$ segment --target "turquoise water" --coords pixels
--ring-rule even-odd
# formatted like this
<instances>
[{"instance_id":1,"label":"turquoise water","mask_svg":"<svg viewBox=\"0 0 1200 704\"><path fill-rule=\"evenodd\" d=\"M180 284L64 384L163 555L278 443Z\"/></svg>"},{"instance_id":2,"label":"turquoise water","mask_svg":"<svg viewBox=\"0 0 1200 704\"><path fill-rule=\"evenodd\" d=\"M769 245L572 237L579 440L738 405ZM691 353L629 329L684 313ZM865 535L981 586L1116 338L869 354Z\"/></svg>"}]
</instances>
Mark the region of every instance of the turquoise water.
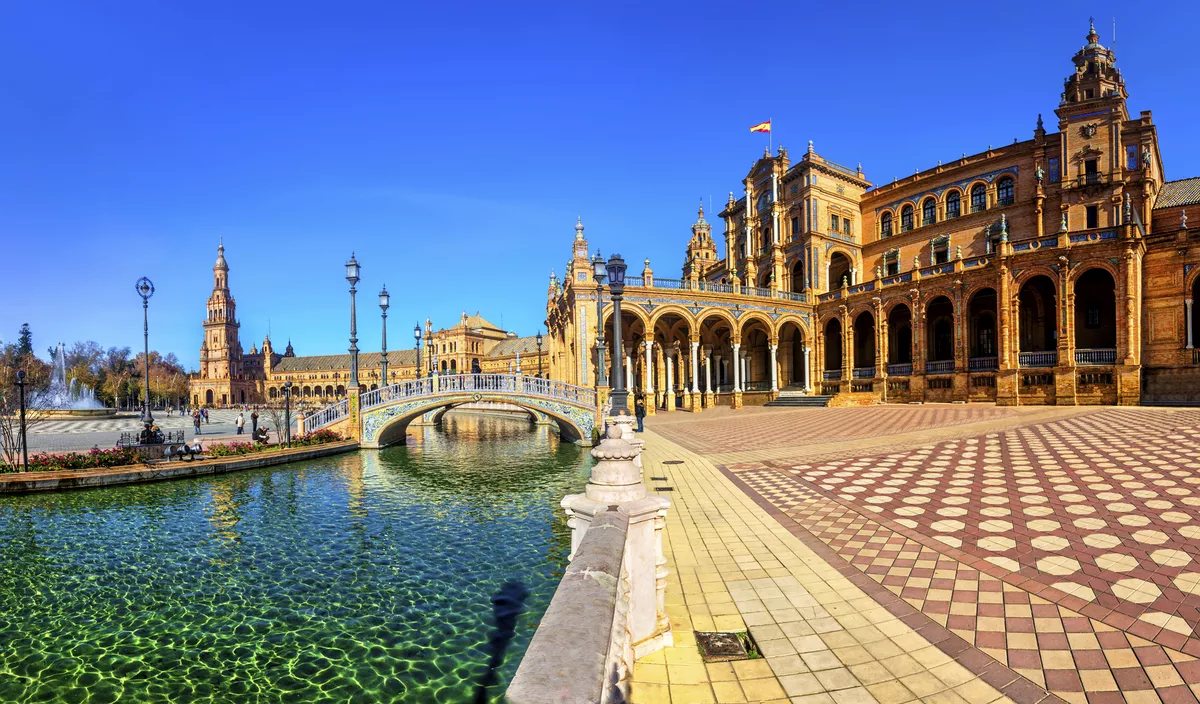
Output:
<instances>
[{"instance_id":1,"label":"turquoise water","mask_svg":"<svg viewBox=\"0 0 1200 704\"><path fill-rule=\"evenodd\" d=\"M484 670L492 613L491 598L508 578L525 582L531 594L500 679L507 683L565 567L570 538L558 504L562 496L582 489L591 459L546 429L505 418L449 414L441 429L419 431L417 444L215 477L136 486L0 499L0 702L315 702L334 701L469 702Z\"/></svg>"}]
</instances>

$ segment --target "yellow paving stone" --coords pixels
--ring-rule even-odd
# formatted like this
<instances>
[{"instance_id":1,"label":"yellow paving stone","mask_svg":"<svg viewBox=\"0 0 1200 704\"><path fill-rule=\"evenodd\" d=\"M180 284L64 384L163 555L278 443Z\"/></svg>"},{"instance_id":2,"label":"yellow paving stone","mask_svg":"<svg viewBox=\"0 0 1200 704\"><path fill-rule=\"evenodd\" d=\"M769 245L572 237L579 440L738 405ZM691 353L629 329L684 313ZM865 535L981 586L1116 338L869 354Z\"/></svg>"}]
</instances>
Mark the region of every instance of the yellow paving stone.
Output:
<instances>
[{"instance_id":1,"label":"yellow paving stone","mask_svg":"<svg viewBox=\"0 0 1200 704\"><path fill-rule=\"evenodd\" d=\"M815 675L804 673L792 675L786 675L779 677L779 681L788 696L794 697L819 693L826 691L824 685L817 679Z\"/></svg>"},{"instance_id":2,"label":"yellow paving stone","mask_svg":"<svg viewBox=\"0 0 1200 704\"><path fill-rule=\"evenodd\" d=\"M670 694L672 704L715 704L715 696L710 685L706 684L700 685L693 685L685 684L683 685L670 685Z\"/></svg>"},{"instance_id":3,"label":"yellow paving stone","mask_svg":"<svg viewBox=\"0 0 1200 704\"><path fill-rule=\"evenodd\" d=\"M731 702L748 702L741 687L737 681L726 681L724 682L713 682L712 686L716 701L720 703Z\"/></svg>"},{"instance_id":4,"label":"yellow paving stone","mask_svg":"<svg viewBox=\"0 0 1200 704\"><path fill-rule=\"evenodd\" d=\"M709 677L706 669L704 665L701 664L697 665L667 665L669 684L700 684L709 682Z\"/></svg>"},{"instance_id":5,"label":"yellow paving stone","mask_svg":"<svg viewBox=\"0 0 1200 704\"><path fill-rule=\"evenodd\" d=\"M1117 686L1112 674L1109 670L1080 670L1079 674L1086 691L1117 691Z\"/></svg>"},{"instance_id":6,"label":"yellow paving stone","mask_svg":"<svg viewBox=\"0 0 1200 704\"><path fill-rule=\"evenodd\" d=\"M634 683L631 687L631 700L633 704L671 704L671 699L668 686L663 684Z\"/></svg>"},{"instance_id":7,"label":"yellow paving stone","mask_svg":"<svg viewBox=\"0 0 1200 704\"><path fill-rule=\"evenodd\" d=\"M732 666L729 662L718 662L714 663L707 663L706 668L708 673L709 681L713 682L730 681L737 679Z\"/></svg>"},{"instance_id":8,"label":"yellow paving stone","mask_svg":"<svg viewBox=\"0 0 1200 704\"><path fill-rule=\"evenodd\" d=\"M665 650L667 664L670 665L702 664L702 659L698 651L695 647L670 647Z\"/></svg>"},{"instance_id":9,"label":"yellow paving stone","mask_svg":"<svg viewBox=\"0 0 1200 704\"><path fill-rule=\"evenodd\" d=\"M663 665L648 663L644 659L635 663L633 681L641 683L656 683L665 684L669 682L668 678L667 667Z\"/></svg>"},{"instance_id":10,"label":"yellow paving stone","mask_svg":"<svg viewBox=\"0 0 1200 704\"><path fill-rule=\"evenodd\" d=\"M917 696L923 698L944 690L948 689L947 685L935 676L927 672L919 672L914 674L908 675L900 678L900 681Z\"/></svg>"},{"instance_id":11,"label":"yellow paving stone","mask_svg":"<svg viewBox=\"0 0 1200 704\"><path fill-rule=\"evenodd\" d=\"M866 688L881 704L902 704L915 700L916 696L909 690L899 680L892 680L875 684L867 685Z\"/></svg>"},{"instance_id":12,"label":"yellow paving stone","mask_svg":"<svg viewBox=\"0 0 1200 704\"><path fill-rule=\"evenodd\" d=\"M773 675L771 668L765 659L758 659L754 660L745 660L732 662L733 669L739 680L744 680L768 677Z\"/></svg>"},{"instance_id":13,"label":"yellow paving stone","mask_svg":"<svg viewBox=\"0 0 1200 704\"><path fill-rule=\"evenodd\" d=\"M988 704L998 699L1002 696L1000 692L987 683L980 679L975 679L954 688L954 691L972 704Z\"/></svg>"},{"instance_id":14,"label":"yellow paving stone","mask_svg":"<svg viewBox=\"0 0 1200 704\"><path fill-rule=\"evenodd\" d=\"M780 698L785 696L785 692L778 679L773 676L766 678L757 679L739 680L748 701L762 701L775 698Z\"/></svg>"}]
</instances>

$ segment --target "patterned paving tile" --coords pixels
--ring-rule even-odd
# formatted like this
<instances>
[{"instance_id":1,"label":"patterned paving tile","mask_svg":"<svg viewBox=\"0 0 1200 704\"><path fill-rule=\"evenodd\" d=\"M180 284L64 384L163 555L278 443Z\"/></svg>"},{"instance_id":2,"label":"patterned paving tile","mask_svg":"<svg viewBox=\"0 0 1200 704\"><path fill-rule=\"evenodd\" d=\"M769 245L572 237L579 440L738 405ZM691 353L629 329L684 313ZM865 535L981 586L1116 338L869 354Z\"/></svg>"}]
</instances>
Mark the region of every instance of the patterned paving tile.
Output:
<instances>
[{"instance_id":1,"label":"patterned paving tile","mask_svg":"<svg viewBox=\"0 0 1200 704\"><path fill-rule=\"evenodd\" d=\"M809 464L780 462L744 463L733 476L806 528L854 566L991 657L1068 700L1104 700L1106 692L1139 692L1167 701L1193 701L1192 686L1200 692L1200 666L1191 654L1200 654L1200 550L1193 540L1200 532L1200 412L1111 409L1097 413L880 456Z\"/></svg>"}]
</instances>

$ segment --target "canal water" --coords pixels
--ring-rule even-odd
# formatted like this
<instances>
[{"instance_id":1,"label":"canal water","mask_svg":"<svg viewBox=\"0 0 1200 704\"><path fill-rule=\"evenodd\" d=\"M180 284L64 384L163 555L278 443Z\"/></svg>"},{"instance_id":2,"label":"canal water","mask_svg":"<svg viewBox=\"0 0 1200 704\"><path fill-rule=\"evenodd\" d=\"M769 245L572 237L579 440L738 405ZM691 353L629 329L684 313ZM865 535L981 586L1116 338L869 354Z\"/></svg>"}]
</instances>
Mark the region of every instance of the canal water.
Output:
<instances>
[{"instance_id":1,"label":"canal water","mask_svg":"<svg viewBox=\"0 0 1200 704\"><path fill-rule=\"evenodd\" d=\"M512 418L450 413L439 429L413 429L414 444L216 477L64 493L0 498L0 702L392 702L470 702L487 663L493 596L507 579L521 580L531 593L493 698L510 679L566 565L570 542L559 500L583 488L591 461L584 449L559 441L554 431Z\"/></svg>"}]
</instances>

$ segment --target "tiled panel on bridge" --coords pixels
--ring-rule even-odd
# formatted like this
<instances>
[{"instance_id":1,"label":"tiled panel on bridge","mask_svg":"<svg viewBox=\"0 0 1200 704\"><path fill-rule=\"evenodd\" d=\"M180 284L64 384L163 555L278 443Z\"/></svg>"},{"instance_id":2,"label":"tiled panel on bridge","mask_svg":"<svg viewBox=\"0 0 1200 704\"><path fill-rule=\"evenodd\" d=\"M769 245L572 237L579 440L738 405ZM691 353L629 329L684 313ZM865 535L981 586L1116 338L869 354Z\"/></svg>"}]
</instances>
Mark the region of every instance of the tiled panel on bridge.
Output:
<instances>
[{"instance_id":1,"label":"tiled panel on bridge","mask_svg":"<svg viewBox=\"0 0 1200 704\"><path fill-rule=\"evenodd\" d=\"M814 465L769 462L739 467L738 478L857 568L992 657L1065 699L1104 701L1191 701L1200 684L1200 643L1195 630L1200 621L1200 550L1193 539L1200 529L1200 411L1114 410L876 457L831 461Z\"/></svg>"},{"instance_id":2,"label":"tiled panel on bridge","mask_svg":"<svg viewBox=\"0 0 1200 704\"><path fill-rule=\"evenodd\" d=\"M709 420L702 413L700 419L690 418L688 423L673 423L657 420L671 414L659 415L651 422L656 432L696 452L717 453L846 440L972 423L1018 415L1016 410L1002 407L970 405L932 406L916 407L896 406L814 409L746 409Z\"/></svg>"}]
</instances>

